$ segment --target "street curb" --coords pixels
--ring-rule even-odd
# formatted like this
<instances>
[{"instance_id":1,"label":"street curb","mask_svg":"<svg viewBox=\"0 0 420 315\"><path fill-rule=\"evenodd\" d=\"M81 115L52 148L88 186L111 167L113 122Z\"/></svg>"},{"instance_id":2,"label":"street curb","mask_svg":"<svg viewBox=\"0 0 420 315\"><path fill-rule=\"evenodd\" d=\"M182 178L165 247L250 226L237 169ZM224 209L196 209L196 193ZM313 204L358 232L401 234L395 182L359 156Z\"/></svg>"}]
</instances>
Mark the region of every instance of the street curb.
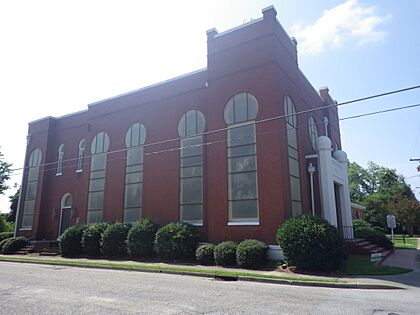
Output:
<instances>
[{"instance_id":1,"label":"street curb","mask_svg":"<svg viewBox=\"0 0 420 315\"><path fill-rule=\"evenodd\" d=\"M286 285L333 288L354 289L364 289L387 290L406 289L403 287L381 284L358 283L330 282L322 282L279 279L238 276L221 276L214 273L202 273L187 271L166 270L158 269L136 268L113 266L102 266L94 265L62 263L43 261L20 260L10 259L0 259L0 262L8 262L32 264L58 266L73 267L93 269L113 270L132 271L136 272L155 273L192 276L197 277L228 281L240 281L264 283L282 285Z\"/></svg>"}]
</instances>

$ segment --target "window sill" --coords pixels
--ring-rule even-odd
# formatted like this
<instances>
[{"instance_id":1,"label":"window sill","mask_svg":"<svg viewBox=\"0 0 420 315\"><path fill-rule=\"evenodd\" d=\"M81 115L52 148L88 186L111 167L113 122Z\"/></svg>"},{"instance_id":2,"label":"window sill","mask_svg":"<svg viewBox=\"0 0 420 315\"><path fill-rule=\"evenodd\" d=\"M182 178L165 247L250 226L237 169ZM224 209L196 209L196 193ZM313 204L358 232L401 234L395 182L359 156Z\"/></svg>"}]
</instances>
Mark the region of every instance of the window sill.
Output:
<instances>
[{"instance_id":1,"label":"window sill","mask_svg":"<svg viewBox=\"0 0 420 315\"><path fill-rule=\"evenodd\" d=\"M62 173L56 173L56 176L62 176Z\"/></svg>"},{"instance_id":2,"label":"window sill","mask_svg":"<svg viewBox=\"0 0 420 315\"><path fill-rule=\"evenodd\" d=\"M258 226L261 224L257 221L246 221L242 222L228 222L227 226Z\"/></svg>"},{"instance_id":3,"label":"window sill","mask_svg":"<svg viewBox=\"0 0 420 315\"><path fill-rule=\"evenodd\" d=\"M20 228L19 231L32 231L32 228Z\"/></svg>"},{"instance_id":4,"label":"window sill","mask_svg":"<svg viewBox=\"0 0 420 315\"><path fill-rule=\"evenodd\" d=\"M82 173L83 171L83 169L79 169L81 170L76 170L76 173Z\"/></svg>"}]
</instances>

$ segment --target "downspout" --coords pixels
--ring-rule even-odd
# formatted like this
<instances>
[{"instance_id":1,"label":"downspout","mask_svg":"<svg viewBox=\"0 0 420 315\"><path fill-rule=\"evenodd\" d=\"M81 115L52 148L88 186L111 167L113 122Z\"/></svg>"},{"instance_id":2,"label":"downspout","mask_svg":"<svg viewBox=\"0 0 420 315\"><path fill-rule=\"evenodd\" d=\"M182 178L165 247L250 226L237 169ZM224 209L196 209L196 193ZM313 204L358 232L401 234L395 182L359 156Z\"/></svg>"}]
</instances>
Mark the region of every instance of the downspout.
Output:
<instances>
[{"instance_id":1,"label":"downspout","mask_svg":"<svg viewBox=\"0 0 420 315\"><path fill-rule=\"evenodd\" d=\"M311 163L309 163L308 168L309 169L307 169L310 176L310 185L311 201L311 205L312 215L315 216L315 210L314 193L313 175L315 172L315 166Z\"/></svg>"}]
</instances>

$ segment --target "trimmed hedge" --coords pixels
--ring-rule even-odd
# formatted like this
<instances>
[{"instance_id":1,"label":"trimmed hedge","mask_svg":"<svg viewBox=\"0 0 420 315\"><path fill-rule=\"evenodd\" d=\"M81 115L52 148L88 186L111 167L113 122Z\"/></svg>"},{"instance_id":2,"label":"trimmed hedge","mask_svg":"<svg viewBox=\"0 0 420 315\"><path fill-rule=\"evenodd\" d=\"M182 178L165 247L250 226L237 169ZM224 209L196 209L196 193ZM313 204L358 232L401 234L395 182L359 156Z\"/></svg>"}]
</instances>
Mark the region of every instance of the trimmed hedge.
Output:
<instances>
[{"instance_id":1,"label":"trimmed hedge","mask_svg":"<svg viewBox=\"0 0 420 315\"><path fill-rule=\"evenodd\" d=\"M232 241L226 241L217 245L214 249L214 259L216 264L222 266L232 266L236 265L236 256L237 244Z\"/></svg>"},{"instance_id":2,"label":"trimmed hedge","mask_svg":"<svg viewBox=\"0 0 420 315\"><path fill-rule=\"evenodd\" d=\"M128 232L127 245L129 255L133 257L151 257L154 253L154 242L157 230L160 227L149 218L143 218L132 227Z\"/></svg>"},{"instance_id":3,"label":"trimmed hedge","mask_svg":"<svg viewBox=\"0 0 420 315\"><path fill-rule=\"evenodd\" d=\"M173 222L159 229L156 234L156 250L159 255L164 258L189 258L194 257L198 243L199 239L199 234L195 227L187 223L181 222Z\"/></svg>"},{"instance_id":4,"label":"trimmed hedge","mask_svg":"<svg viewBox=\"0 0 420 315\"><path fill-rule=\"evenodd\" d=\"M304 215L299 216L288 220L278 229L276 239L290 264L304 270L334 270L338 269L346 257L346 247L343 239L336 228L323 219L319 217Z\"/></svg>"},{"instance_id":5,"label":"trimmed hedge","mask_svg":"<svg viewBox=\"0 0 420 315\"><path fill-rule=\"evenodd\" d=\"M200 246L199 246L196 251L196 258L199 263L203 265L215 265L214 254L215 245L211 244L205 244Z\"/></svg>"},{"instance_id":6,"label":"trimmed hedge","mask_svg":"<svg viewBox=\"0 0 420 315\"><path fill-rule=\"evenodd\" d=\"M84 231L87 227L86 225L82 224L77 224L79 225L74 225L66 229L59 239L59 245L62 256L66 257L70 257L77 256L83 254L83 249L81 241Z\"/></svg>"},{"instance_id":7,"label":"trimmed hedge","mask_svg":"<svg viewBox=\"0 0 420 315\"><path fill-rule=\"evenodd\" d=\"M101 255L101 246L100 248L102 238L105 230L110 226L106 223L96 223L87 226L83 233L81 241L82 246L85 253L89 256L97 256Z\"/></svg>"},{"instance_id":8,"label":"trimmed hedge","mask_svg":"<svg viewBox=\"0 0 420 315\"><path fill-rule=\"evenodd\" d=\"M5 254L11 254L24 247L29 243L25 237L13 237L8 239L7 240L3 245L2 248L2 253Z\"/></svg>"},{"instance_id":9,"label":"trimmed hedge","mask_svg":"<svg viewBox=\"0 0 420 315\"><path fill-rule=\"evenodd\" d=\"M12 232L0 232L0 242L4 240L5 239L10 238L14 236L14 233Z\"/></svg>"},{"instance_id":10,"label":"trimmed hedge","mask_svg":"<svg viewBox=\"0 0 420 315\"><path fill-rule=\"evenodd\" d=\"M101 244L101 251L103 255L108 257L119 256L123 256L127 255L127 236L131 226L130 224L117 223L112 225L111 225L104 231Z\"/></svg>"},{"instance_id":11,"label":"trimmed hedge","mask_svg":"<svg viewBox=\"0 0 420 315\"><path fill-rule=\"evenodd\" d=\"M263 242L256 240L248 239L250 240L245 240L240 243L237 247L236 254L236 261L239 267L246 268L252 268L256 269L262 266L267 262L266 257L266 253L268 246Z\"/></svg>"}]
</instances>

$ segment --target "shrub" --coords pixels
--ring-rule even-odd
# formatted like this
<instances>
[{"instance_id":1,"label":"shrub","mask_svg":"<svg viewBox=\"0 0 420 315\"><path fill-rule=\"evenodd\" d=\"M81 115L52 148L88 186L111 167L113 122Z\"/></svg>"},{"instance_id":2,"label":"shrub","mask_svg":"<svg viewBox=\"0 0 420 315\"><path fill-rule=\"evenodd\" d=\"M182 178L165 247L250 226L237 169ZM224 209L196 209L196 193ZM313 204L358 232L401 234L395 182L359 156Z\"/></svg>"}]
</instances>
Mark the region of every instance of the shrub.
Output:
<instances>
[{"instance_id":1,"label":"shrub","mask_svg":"<svg viewBox=\"0 0 420 315\"><path fill-rule=\"evenodd\" d=\"M381 230L376 227L374 227L369 223L365 221L361 220L354 220L353 223L354 234L355 238L360 238L365 239L379 246L388 249L393 249L393 244Z\"/></svg>"},{"instance_id":2,"label":"shrub","mask_svg":"<svg viewBox=\"0 0 420 315\"><path fill-rule=\"evenodd\" d=\"M278 229L276 239L290 264L304 270L334 270L339 268L346 255L346 248L345 243L336 228L320 217L302 215L288 220Z\"/></svg>"},{"instance_id":3,"label":"shrub","mask_svg":"<svg viewBox=\"0 0 420 315\"><path fill-rule=\"evenodd\" d=\"M74 225L66 229L59 239L59 245L62 256L72 257L73 256L77 256L83 254L83 250L81 242L84 230L86 229L86 225L78 224L79 225Z\"/></svg>"},{"instance_id":4,"label":"shrub","mask_svg":"<svg viewBox=\"0 0 420 315\"><path fill-rule=\"evenodd\" d=\"M1 254L5 243L12 238L13 238L13 236L2 240L1 242L0 240L0 252Z\"/></svg>"},{"instance_id":5,"label":"shrub","mask_svg":"<svg viewBox=\"0 0 420 315\"><path fill-rule=\"evenodd\" d=\"M118 223L111 225L104 231L101 244L101 250L103 255L108 257L119 256L123 256L127 255L127 236L130 229L132 225L121 223Z\"/></svg>"},{"instance_id":6,"label":"shrub","mask_svg":"<svg viewBox=\"0 0 420 315\"><path fill-rule=\"evenodd\" d=\"M216 264L222 266L231 266L236 265L236 255L237 245L232 241L226 241L217 245L214 249L214 259Z\"/></svg>"},{"instance_id":7,"label":"shrub","mask_svg":"<svg viewBox=\"0 0 420 315\"><path fill-rule=\"evenodd\" d=\"M0 232L0 242L4 240L5 239L13 237L14 233L12 232Z\"/></svg>"},{"instance_id":8,"label":"shrub","mask_svg":"<svg viewBox=\"0 0 420 315\"><path fill-rule=\"evenodd\" d=\"M215 245L211 244L206 244L199 246L196 251L196 258L199 263L203 265L214 265L215 262L214 257L214 253Z\"/></svg>"},{"instance_id":9,"label":"shrub","mask_svg":"<svg viewBox=\"0 0 420 315\"><path fill-rule=\"evenodd\" d=\"M135 257L148 257L153 255L154 242L157 230L158 230L158 225L149 218L144 218L138 222L129 230L128 235L127 242L128 252L130 256Z\"/></svg>"},{"instance_id":10,"label":"shrub","mask_svg":"<svg viewBox=\"0 0 420 315\"><path fill-rule=\"evenodd\" d=\"M263 242L257 240L253 240L245 240L240 243L237 248L236 253L236 261L239 266L245 268L258 268L262 266L266 263L266 253L268 246Z\"/></svg>"},{"instance_id":11,"label":"shrub","mask_svg":"<svg viewBox=\"0 0 420 315\"><path fill-rule=\"evenodd\" d=\"M96 223L87 226L83 233L81 241L82 246L85 253L90 256L98 256L101 254L101 250L100 246L102 238L104 232L109 225L105 223Z\"/></svg>"},{"instance_id":12,"label":"shrub","mask_svg":"<svg viewBox=\"0 0 420 315\"><path fill-rule=\"evenodd\" d=\"M186 223L180 222L173 222L159 229L156 234L156 250L158 254L162 257L167 258L189 258L194 256L198 244L199 236L197 230L191 225Z\"/></svg>"},{"instance_id":13,"label":"shrub","mask_svg":"<svg viewBox=\"0 0 420 315\"><path fill-rule=\"evenodd\" d=\"M5 254L11 254L20 249L26 246L28 242L26 238L24 237L14 237L7 239L7 241L3 244L2 249L2 253Z\"/></svg>"}]
</instances>

